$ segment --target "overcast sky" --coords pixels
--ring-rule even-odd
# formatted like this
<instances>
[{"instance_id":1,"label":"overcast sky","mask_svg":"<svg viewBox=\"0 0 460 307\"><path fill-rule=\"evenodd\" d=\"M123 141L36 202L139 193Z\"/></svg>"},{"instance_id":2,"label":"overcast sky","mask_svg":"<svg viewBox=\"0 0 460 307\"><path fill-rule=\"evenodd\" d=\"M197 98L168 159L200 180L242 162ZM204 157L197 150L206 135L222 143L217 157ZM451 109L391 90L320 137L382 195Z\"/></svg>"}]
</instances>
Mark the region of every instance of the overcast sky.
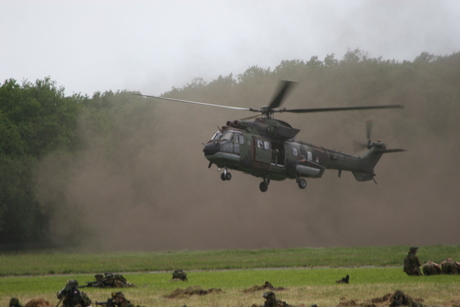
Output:
<instances>
[{"instance_id":1,"label":"overcast sky","mask_svg":"<svg viewBox=\"0 0 460 307\"><path fill-rule=\"evenodd\" d=\"M24 0L3 0L0 4L0 82L13 77L17 81L42 79L48 76L66 89L66 94L79 93L91 95L96 91L137 90L147 94L160 94L174 87L181 87L194 78L200 77L209 82L221 75L239 75L251 66L274 69L282 60L309 60L313 55L323 60L326 55L334 53L339 60L348 49L358 48L372 57L411 61L422 52L445 55L460 51L460 1L450 0L371 0L268 1L264 0L201 1L181 0L170 1L69 0L50 1Z\"/></svg>"}]
</instances>

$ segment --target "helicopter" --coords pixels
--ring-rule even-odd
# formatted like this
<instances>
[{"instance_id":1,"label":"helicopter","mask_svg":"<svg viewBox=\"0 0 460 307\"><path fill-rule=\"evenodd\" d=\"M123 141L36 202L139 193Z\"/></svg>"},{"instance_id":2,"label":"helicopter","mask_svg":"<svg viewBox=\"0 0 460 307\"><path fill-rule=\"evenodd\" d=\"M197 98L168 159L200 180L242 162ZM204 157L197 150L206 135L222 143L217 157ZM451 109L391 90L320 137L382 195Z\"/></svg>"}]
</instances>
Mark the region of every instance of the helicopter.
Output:
<instances>
[{"instance_id":1,"label":"helicopter","mask_svg":"<svg viewBox=\"0 0 460 307\"><path fill-rule=\"evenodd\" d=\"M169 101L258 113L257 115L231 121L227 121L226 125L222 126L204 146L203 150L205 158L209 161L208 168L214 165L223 170L220 176L222 181L228 181L232 179L232 175L228 170L236 170L262 179L259 185L260 192L267 192L271 180L279 181L287 179L294 179L300 189L305 189L307 185L306 178L321 178L326 169L334 169L338 171L338 176L341 177L342 171L350 171L359 182L373 180L376 184L374 168L383 154L404 151L404 149L389 149L380 141L371 141L371 122L367 121L367 144L357 144L361 147L369 149L363 155L358 156L345 153L300 141L295 138L300 131L284 121L274 118L274 113L305 113L389 109L403 109L403 105L387 105L334 107L295 109L279 108L282 104L295 82L291 81L281 81L278 89L268 105L258 108L246 108L206 103L165 97L136 94L140 96Z\"/></svg>"}]
</instances>

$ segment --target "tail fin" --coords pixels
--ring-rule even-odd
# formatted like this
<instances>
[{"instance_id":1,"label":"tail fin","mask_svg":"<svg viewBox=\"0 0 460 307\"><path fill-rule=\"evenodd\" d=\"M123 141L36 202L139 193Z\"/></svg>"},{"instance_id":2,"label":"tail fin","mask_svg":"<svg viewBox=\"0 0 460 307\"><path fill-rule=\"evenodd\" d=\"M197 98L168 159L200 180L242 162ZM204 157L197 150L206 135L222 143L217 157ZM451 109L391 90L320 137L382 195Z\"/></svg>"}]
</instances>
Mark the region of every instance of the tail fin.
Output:
<instances>
[{"instance_id":1,"label":"tail fin","mask_svg":"<svg viewBox=\"0 0 460 307\"><path fill-rule=\"evenodd\" d=\"M403 149L387 149L384 143L379 142L375 142L370 145L370 150L360 157L362 159L361 170L357 171L352 171L354 176L357 181L365 181L374 180L375 173L374 172L374 167L379 161L381 157L384 153L389 153L406 151Z\"/></svg>"}]
</instances>

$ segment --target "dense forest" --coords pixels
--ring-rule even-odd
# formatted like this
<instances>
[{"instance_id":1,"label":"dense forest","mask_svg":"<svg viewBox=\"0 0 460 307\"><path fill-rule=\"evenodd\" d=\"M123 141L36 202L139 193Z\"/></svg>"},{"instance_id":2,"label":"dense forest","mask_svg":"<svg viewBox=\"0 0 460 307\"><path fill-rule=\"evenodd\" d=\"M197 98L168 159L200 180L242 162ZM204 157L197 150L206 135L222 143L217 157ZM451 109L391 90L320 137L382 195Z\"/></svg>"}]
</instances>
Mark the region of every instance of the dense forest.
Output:
<instances>
[{"instance_id":1,"label":"dense forest","mask_svg":"<svg viewBox=\"0 0 460 307\"><path fill-rule=\"evenodd\" d=\"M66 97L64 88L50 77L32 82L6 79L0 87L0 244L16 244L26 242L41 242L58 246L78 245L91 236L97 244L97 237L111 228L135 228L145 232L159 230L142 228L117 221L135 218L128 213L126 208L134 208L136 217L151 209L158 219L173 221L178 206L172 205L190 199L204 201L198 190L185 190L186 196L179 196L177 191L185 191L176 178L197 178L202 176L190 164L207 171L205 159L200 156L200 147L226 119L249 116L241 113L225 114L214 109L208 113L199 107L160 103L133 94L130 90L97 92L91 96L78 94ZM456 154L460 149L460 53L440 56L422 53L412 62L369 57L361 50L349 50L341 60L332 54L322 59L313 56L308 60L285 60L274 68L249 67L243 74L223 76L209 82L197 77L184 86L161 94L170 97L246 107L259 107L268 102L279 80L291 80L299 83L288 99L290 108L302 107L395 104L405 104L403 112L386 112L372 115L378 122L382 116L380 131L396 145L420 154L411 157L411 162L418 162L417 166L395 162L392 166L394 172L417 172L420 177L446 179L432 183L443 199L433 197L433 201L448 202L457 178L451 176L459 169ZM364 137L363 124L369 113L353 112L342 117L330 119L321 116L300 119L291 115L286 117L289 122L310 136L310 142L351 151L351 140ZM166 200L162 193L174 184L178 189ZM163 248L178 248L173 244L160 245L159 239L151 244ZM121 229L112 234L126 240ZM450 164L432 168L439 160ZM174 239L175 230L166 228ZM135 223L150 223L147 218ZM330 140L340 130L343 134ZM214 179L218 178L216 174L208 174ZM210 186L205 184L201 193ZM332 184L324 182L330 190ZM120 211L122 215L110 215ZM196 155L184 154L195 151Z\"/></svg>"}]
</instances>

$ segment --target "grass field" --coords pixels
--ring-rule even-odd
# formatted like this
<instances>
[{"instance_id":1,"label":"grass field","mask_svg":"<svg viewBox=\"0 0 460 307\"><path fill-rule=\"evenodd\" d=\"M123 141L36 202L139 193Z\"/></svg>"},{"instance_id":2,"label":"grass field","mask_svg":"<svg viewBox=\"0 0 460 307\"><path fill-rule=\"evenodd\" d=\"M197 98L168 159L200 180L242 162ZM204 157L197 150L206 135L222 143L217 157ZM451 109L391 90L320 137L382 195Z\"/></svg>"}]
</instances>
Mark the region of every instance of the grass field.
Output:
<instances>
[{"instance_id":1,"label":"grass field","mask_svg":"<svg viewBox=\"0 0 460 307\"><path fill-rule=\"evenodd\" d=\"M277 297L293 305L337 306L341 302L353 300L359 305L399 289L416 298L422 298L425 304L451 306L460 303L460 276L408 277L402 270L402 262L408 250L408 246L388 247L336 248L314 248L275 250L238 250L161 252L157 253L133 252L105 253L49 252L0 255L0 305L6 306L11 297L18 297L23 304L33 298L42 297L57 305L56 294L70 277L78 280L81 285L94 280L94 273L107 272L122 273L128 281L137 284L136 288L122 289L131 303L147 306L240 306L263 305L262 291L246 293L242 290L270 281L275 287L285 287L284 291L276 291ZM428 246L419 248L418 255L422 263L428 260L439 262L448 257L460 260L460 246ZM163 297L177 288L184 289L191 286L198 286L206 290L214 287L223 291L206 295L170 299ZM105 301L112 291L108 289L83 289L93 301ZM172 270L183 268L188 274L188 282L171 282ZM350 274L350 284L338 284L334 281Z\"/></svg>"}]
</instances>

